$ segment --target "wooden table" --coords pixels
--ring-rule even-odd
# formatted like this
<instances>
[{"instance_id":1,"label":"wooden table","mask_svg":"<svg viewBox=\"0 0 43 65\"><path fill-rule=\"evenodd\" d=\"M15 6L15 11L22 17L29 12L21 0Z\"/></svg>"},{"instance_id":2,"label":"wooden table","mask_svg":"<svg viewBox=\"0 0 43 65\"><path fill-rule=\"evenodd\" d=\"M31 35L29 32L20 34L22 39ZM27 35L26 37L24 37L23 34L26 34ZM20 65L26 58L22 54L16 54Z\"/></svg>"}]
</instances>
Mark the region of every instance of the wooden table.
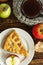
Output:
<instances>
[{"instance_id":1,"label":"wooden table","mask_svg":"<svg viewBox=\"0 0 43 65\"><path fill-rule=\"evenodd\" d=\"M13 8L12 11L12 12L9 18L5 19L1 19L0 17L0 32L1 32L6 29L9 28L11 28L16 27L21 28L25 30L31 35L33 39L35 44L39 41L43 41L43 40L39 40L34 38L34 36L33 36L31 31L32 31L33 26L28 26L25 24L19 22L21 21L17 20L17 19L13 14ZM43 65L43 53L36 53L36 51L33 59L29 65ZM10 2L5 2L11 6L12 9L12 2L11 0L7 0ZM1 2L0 1L0 3L1 3Z\"/></svg>"}]
</instances>

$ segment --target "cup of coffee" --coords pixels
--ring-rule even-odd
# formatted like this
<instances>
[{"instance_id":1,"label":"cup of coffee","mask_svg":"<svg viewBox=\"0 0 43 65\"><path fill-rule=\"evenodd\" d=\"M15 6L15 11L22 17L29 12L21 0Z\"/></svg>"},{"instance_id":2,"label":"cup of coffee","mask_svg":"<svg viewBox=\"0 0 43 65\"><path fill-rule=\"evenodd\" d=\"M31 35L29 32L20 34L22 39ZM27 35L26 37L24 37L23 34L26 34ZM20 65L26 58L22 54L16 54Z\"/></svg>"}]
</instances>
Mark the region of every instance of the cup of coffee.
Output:
<instances>
[{"instance_id":1,"label":"cup of coffee","mask_svg":"<svg viewBox=\"0 0 43 65\"><path fill-rule=\"evenodd\" d=\"M23 0L22 4L21 5L21 11L24 16L28 18L32 18L30 19L40 16L38 15L43 15L43 6L40 0Z\"/></svg>"}]
</instances>

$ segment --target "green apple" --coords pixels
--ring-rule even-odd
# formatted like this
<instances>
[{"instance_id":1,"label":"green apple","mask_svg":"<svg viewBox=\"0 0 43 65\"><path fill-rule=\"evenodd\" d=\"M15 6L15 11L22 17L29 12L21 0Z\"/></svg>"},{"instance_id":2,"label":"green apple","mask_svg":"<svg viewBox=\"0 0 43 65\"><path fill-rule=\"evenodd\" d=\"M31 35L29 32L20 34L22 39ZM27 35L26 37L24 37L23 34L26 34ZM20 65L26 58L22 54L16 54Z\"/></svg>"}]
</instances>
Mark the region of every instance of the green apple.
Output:
<instances>
[{"instance_id":1,"label":"green apple","mask_svg":"<svg viewBox=\"0 0 43 65\"><path fill-rule=\"evenodd\" d=\"M11 9L9 5L4 3L5 4L1 4L0 7L0 17L3 18L8 18L9 17L11 13Z\"/></svg>"}]
</instances>

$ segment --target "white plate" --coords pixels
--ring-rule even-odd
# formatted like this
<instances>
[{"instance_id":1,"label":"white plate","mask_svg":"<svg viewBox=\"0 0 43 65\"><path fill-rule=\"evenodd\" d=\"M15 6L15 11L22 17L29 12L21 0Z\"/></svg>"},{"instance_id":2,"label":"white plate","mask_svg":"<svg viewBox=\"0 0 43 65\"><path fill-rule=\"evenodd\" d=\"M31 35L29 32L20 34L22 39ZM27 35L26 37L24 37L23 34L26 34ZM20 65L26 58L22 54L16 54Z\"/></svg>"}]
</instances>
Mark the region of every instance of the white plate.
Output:
<instances>
[{"instance_id":1,"label":"white plate","mask_svg":"<svg viewBox=\"0 0 43 65\"><path fill-rule=\"evenodd\" d=\"M25 60L21 60L23 61L19 64L22 65L26 65L30 63L34 55L34 42L31 36L25 31L21 29L17 28L10 28L6 30L5 29L2 33L1 31L0 38L0 44L1 42L0 47L3 43L3 41L8 34L13 30L16 30L18 34L19 34L22 41L28 51L29 55L29 56L24 59ZM2 52L4 51L1 50L1 56L0 57L4 59L2 56L2 55L6 55L3 53ZM23 57L21 58L23 59Z\"/></svg>"}]
</instances>

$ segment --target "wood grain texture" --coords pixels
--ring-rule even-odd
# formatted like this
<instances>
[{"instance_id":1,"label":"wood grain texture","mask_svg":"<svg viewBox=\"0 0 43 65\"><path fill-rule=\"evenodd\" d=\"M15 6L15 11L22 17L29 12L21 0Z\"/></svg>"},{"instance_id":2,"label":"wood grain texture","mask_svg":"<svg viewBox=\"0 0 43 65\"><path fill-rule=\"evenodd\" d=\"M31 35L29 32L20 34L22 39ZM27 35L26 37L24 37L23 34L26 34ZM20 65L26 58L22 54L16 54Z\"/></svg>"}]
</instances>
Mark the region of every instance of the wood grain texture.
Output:
<instances>
[{"instance_id":1,"label":"wood grain texture","mask_svg":"<svg viewBox=\"0 0 43 65\"><path fill-rule=\"evenodd\" d=\"M9 18L5 19L1 19L0 17L0 33L4 30L10 28L14 28L12 27L16 28L14 27L18 28L16 27L21 28L25 30L31 35L33 39L35 44L39 41L43 41L43 40L39 40L35 38L34 37L32 34L32 30L33 26L28 26L22 23L21 24L19 20L17 20L17 18L13 15L12 2L14 1L8 0L9 1L5 3L7 3L11 6L12 12ZM38 53L36 51L33 59L29 65L43 65L43 53ZM0 1L0 3L1 3L1 2Z\"/></svg>"},{"instance_id":2,"label":"wood grain texture","mask_svg":"<svg viewBox=\"0 0 43 65\"><path fill-rule=\"evenodd\" d=\"M29 65L43 65L43 59L36 59L32 61Z\"/></svg>"}]
</instances>

